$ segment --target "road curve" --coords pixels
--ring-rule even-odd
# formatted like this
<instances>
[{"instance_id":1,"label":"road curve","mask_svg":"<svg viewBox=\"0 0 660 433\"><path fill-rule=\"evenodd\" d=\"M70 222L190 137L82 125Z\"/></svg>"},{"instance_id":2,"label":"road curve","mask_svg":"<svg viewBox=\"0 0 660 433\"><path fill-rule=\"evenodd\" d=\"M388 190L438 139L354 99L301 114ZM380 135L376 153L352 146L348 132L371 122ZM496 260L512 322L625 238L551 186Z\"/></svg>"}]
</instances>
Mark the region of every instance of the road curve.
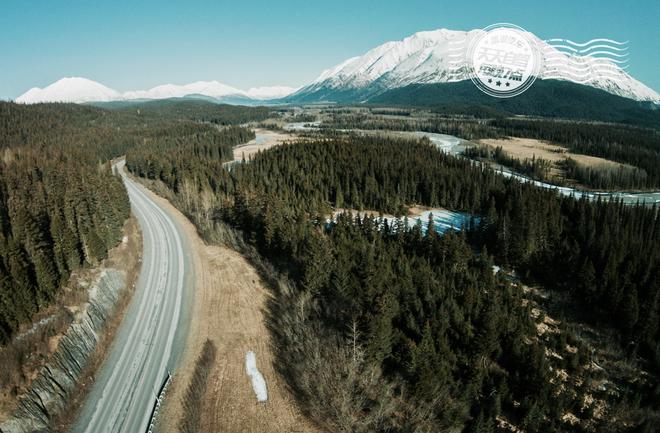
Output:
<instances>
[{"instance_id":1,"label":"road curve","mask_svg":"<svg viewBox=\"0 0 660 433\"><path fill-rule=\"evenodd\" d=\"M144 187L131 180L124 172L124 160L115 165L121 174L128 192L133 213L139 222L143 237L143 249L142 266L133 297L103 366L96 379L72 429L74 433L124 432L137 433L146 432L156 396L168 370L174 370L184 347L189 313L192 278L189 272L192 268L184 234L167 211L152 200Z\"/></svg>"}]
</instances>

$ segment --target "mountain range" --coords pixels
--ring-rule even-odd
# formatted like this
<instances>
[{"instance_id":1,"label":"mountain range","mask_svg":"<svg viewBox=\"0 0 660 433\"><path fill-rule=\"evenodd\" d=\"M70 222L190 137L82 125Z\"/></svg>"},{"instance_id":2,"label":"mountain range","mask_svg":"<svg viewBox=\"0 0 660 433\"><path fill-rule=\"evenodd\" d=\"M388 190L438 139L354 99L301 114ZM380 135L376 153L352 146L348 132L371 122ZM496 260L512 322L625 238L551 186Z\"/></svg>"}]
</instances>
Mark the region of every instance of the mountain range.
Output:
<instances>
[{"instance_id":1,"label":"mountain range","mask_svg":"<svg viewBox=\"0 0 660 433\"><path fill-rule=\"evenodd\" d=\"M439 30L419 32L402 40L384 43L361 56L351 58L324 72L315 80L288 97L291 101L312 101L352 99L367 101L385 92L415 84L454 83L470 79L467 55L469 44L482 30L463 31ZM535 42L541 53L543 67L538 78L567 81L600 89L612 94L639 101L660 102L660 94L632 77L616 63L606 59L587 55L581 56L566 54L528 32L528 37Z\"/></svg>"},{"instance_id":2,"label":"mountain range","mask_svg":"<svg viewBox=\"0 0 660 433\"><path fill-rule=\"evenodd\" d=\"M387 42L370 50L362 56L353 57L321 73L319 77L311 83L298 89L283 86L252 88L245 91L214 81L201 81L184 85L165 84L146 90L129 91L121 93L96 82L83 78L64 78L42 89L34 88L16 98L16 102L28 103L47 102L91 102L129 100L146 100L188 97L197 97L218 102L245 103L374 102L388 100L387 93L414 85L419 94L419 86L459 83L470 79L467 61L467 52L470 41L483 30L462 31L440 30L418 32L402 40ZM588 55L582 56L566 54L532 34L527 33L539 48L543 59L543 67L538 78L542 80L568 82L601 90L610 94L641 102L660 103L660 94L632 77L616 63Z\"/></svg>"},{"instance_id":3,"label":"mountain range","mask_svg":"<svg viewBox=\"0 0 660 433\"><path fill-rule=\"evenodd\" d=\"M284 97L294 92L295 88L283 86L263 87L255 87L244 91L216 81L200 81L184 85L167 84L154 87L148 90L129 91L121 93L102 84L82 77L65 77L44 88L32 88L14 100L20 103L60 102L73 102L77 103L131 100L150 100L189 97L209 98L219 102L244 102L270 100Z\"/></svg>"}]
</instances>

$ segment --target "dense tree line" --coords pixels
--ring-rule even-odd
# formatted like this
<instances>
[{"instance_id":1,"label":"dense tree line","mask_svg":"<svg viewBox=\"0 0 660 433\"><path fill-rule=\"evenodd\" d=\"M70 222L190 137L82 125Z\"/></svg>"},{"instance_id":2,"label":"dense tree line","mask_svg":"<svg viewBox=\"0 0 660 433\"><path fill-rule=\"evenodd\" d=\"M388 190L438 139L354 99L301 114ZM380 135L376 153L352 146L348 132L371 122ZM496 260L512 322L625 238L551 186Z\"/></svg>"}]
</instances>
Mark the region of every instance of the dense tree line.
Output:
<instances>
[{"instance_id":1,"label":"dense tree line","mask_svg":"<svg viewBox=\"0 0 660 433\"><path fill-rule=\"evenodd\" d=\"M656 128L660 128L660 113L652 102L644 103L612 94L602 90L567 81L553 80L537 80L531 88L514 98L493 98L477 89L470 80L451 83L414 84L381 92L377 95L349 92L345 101L365 100L369 103L390 106L425 107L439 113L465 115L486 118L520 116L538 116L546 118L571 119L583 122L588 121L610 122ZM331 98L342 102L340 93L335 91Z\"/></svg>"},{"instance_id":2,"label":"dense tree line","mask_svg":"<svg viewBox=\"0 0 660 433\"><path fill-rule=\"evenodd\" d=\"M660 131L652 129L646 129L607 124L595 124L571 122L560 122L544 120L500 119L495 119L488 123L503 135L547 140L567 146L570 151L574 153L596 156L637 167L642 172L625 171L620 174L621 182L634 186L651 188L660 186ZM629 185L619 185L625 187Z\"/></svg>"},{"instance_id":3,"label":"dense tree line","mask_svg":"<svg viewBox=\"0 0 660 433\"><path fill-rule=\"evenodd\" d=\"M68 116L79 119L90 113L83 109L62 110L63 121L55 110L48 110L38 106L35 110L3 103L0 107L0 226L0 342L7 342L19 325L30 320L32 315L55 299L62 283L66 281L70 272L85 264L94 264L105 257L108 249L117 244L121 237L122 226L130 211L127 195L120 180L113 175L109 163L99 164L93 148L86 148L81 136L60 135L62 141L54 145L57 135L70 127ZM100 155L106 150L97 149Z\"/></svg>"},{"instance_id":4,"label":"dense tree line","mask_svg":"<svg viewBox=\"0 0 660 433\"><path fill-rule=\"evenodd\" d=\"M618 164L614 166L605 164L593 166L588 166L581 164L571 157L565 158L554 163L543 158L536 157L520 159L511 156L498 145L495 149L484 145L478 145L467 148L462 154L468 158L492 162L510 169L517 173L527 176L532 179L550 183L560 186L565 186L577 183L579 188L587 187L604 190L628 189L632 190L645 188L647 184L647 176L644 171L634 167ZM553 174L553 168L558 172Z\"/></svg>"},{"instance_id":5,"label":"dense tree line","mask_svg":"<svg viewBox=\"0 0 660 433\"><path fill-rule=\"evenodd\" d=\"M660 183L660 133L656 130L609 124L593 124L562 121L519 119L498 117L488 120L463 117L440 117L386 116L347 111L343 113L332 112L329 120L323 122L322 127L328 130L341 129L416 131L449 134L468 140L487 138L522 137L546 140L566 146L573 153L602 157L628 165L615 170L608 167L583 167L572 161L566 162L567 178L593 188L622 189L645 189L658 187ZM545 164L532 161L518 161L514 158L505 158L501 151L497 162L542 180ZM477 149L477 153L484 151Z\"/></svg>"},{"instance_id":6,"label":"dense tree line","mask_svg":"<svg viewBox=\"0 0 660 433\"><path fill-rule=\"evenodd\" d=\"M178 193L191 194L186 188L193 179L197 182L203 179L215 186L217 182L214 178L216 173L222 173L222 163L233 158L233 146L248 142L256 137L252 130L238 126L233 126L218 130L210 127L202 132L195 125L195 133L179 136L161 138L132 149L127 152L127 167L134 173L139 176L163 181L167 187ZM185 182L182 173L186 173Z\"/></svg>"},{"instance_id":7,"label":"dense tree line","mask_svg":"<svg viewBox=\"0 0 660 433\"><path fill-rule=\"evenodd\" d=\"M71 272L79 267L97 263L121 238L121 228L130 211L127 195L120 179L114 175L108 161L134 147L143 145L163 149L186 145L188 153L208 160L228 158L232 147L224 145L226 137L231 136L234 144L247 141L254 135L249 131L230 125L264 118L264 109L258 108L220 106L203 103L150 103L123 108L108 109L70 104L49 104L25 105L0 102L0 343L6 343L21 324L30 320L33 314L54 300Z\"/></svg>"},{"instance_id":8,"label":"dense tree line","mask_svg":"<svg viewBox=\"0 0 660 433\"><path fill-rule=\"evenodd\" d=\"M323 122L320 127L327 129L353 129L376 130L417 131L454 135L468 140L480 138L500 138L505 136L489 125L486 120L465 118L453 118L437 116L423 117L402 116L397 114L399 117L379 115L374 115L373 112L382 113L382 111L372 110L372 114L350 112L346 114L333 113L330 119Z\"/></svg>"},{"instance_id":9,"label":"dense tree line","mask_svg":"<svg viewBox=\"0 0 660 433\"><path fill-rule=\"evenodd\" d=\"M647 188L648 184L646 172L635 167L620 165L614 167L607 165L591 167L580 164L572 158L566 158L558 164L564 172L566 178L574 180L579 183L585 185L598 189L605 189L609 190L618 189L629 189L634 190Z\"/></svg>"},{"instance_id":10,"label":"dense tree line","mask_svg":"<svg viewBox=\"0 0 660 433\"><path fill-rule=\"evenodd\" d=\"M297 302L286 302L280 331L293 385L303 399L314 400L324 396L328 406L326 416L332 418L334 392L308 378L314 362L310 353L322 352L350 370L345 371L331 363L326 366L364 397L357 405L372 429L401 431L424 424L416 416L431 421L430 430L459 426L467 431L493 431L496 416L504 414L527 431L562 431L561 414L568 410L579 411L580 389L561 393L548 372L549 360L531 336L530 313L523 308L519 292L492 275L489 255L551 288L568 292L599 320L607 321L613 314L623 319L615 323L630 350L642 352L650 362L658 362L660 232L656 208L574 200L499 176L491 170L445 154L426 142L350 136L285 145L258 155L248 163L223 171L217 162L196 158L192 164L178 153L162 153L144 146L129 153L128 164L132 171L163 181L177 192L180 205L203 227L220 220L241 229L250 243L297 283ZM342 218L332 227L324 228L324 217L332 207L354 207L401 214L412 203L470 212L482 216L482 223L464 235L438 235L405 226L378 228L373 220ZM658 389L646 384L635 390L637 405L657 407ZM381 374L393 388L356 379L356 370L375 378ZM579 369L585 361L566 355L562 368ZM167 175L149 174L144 161L157 161ZM316 331L288 338L286 333L307 327ZM300 350L307 338L317 342L313 350ZM353 349L345 353L342 348L353 341Z\"/></svg>"},{"instance_id":11,"label":"dense tree line","mask_svg":"<svg viewBox=\"0 0 660 433\"><path fill-rule=\"evenodd\" d=\"M551 287L563 287L587 301L589 306L602 308L604 318L641 307L645 310L620 324L622 330L649 344L648 349L656 352L658 343L658 283L660 260L660 235L655 207L636 206L628 207L618 203L593 203L558 197L556 193L505 179L492 171L463 160L446 155L430 146L406 143L402 141L352 137L347 139L285 146L274 150L235 170L233 177L258 194L272 194L285 202L311 209L323 209L323 204L373 209L394 213L401 212L407 204L416 203L476 213L486 216L478 241L488 247L500 261L529 271L533 277L541 278ZM598 257L594 274L610 280L592 280L590 284L573 286L580 267L587 257ZM597 287L602 291L596 296L589 296Z\"/></svg>"},{"instance_id":12,"label":"dense tree line","mask_svg":"<svg viewBox=\"0 0 660 433\"><path fill-rule=\"evenodd\" d=\"M201 100L170 99L142 102L115 102L100 104L114 108L118 113L133 114L138 114L141 119L160 121L174 120L178 121L187 120L199 122L206 122L219 125L236 125L256 121L263 121L271 115L271 110L266 107L254 107L235 105L219 104Z\"/></svg>"},{"instance_id":13,"label":"dense tree line","mask_svg":"<svg viewBox=\"0 0 660 433\"><path fill-rule=\"evenodd\" d=\"M499 146L494 149L484 145L468 147L463 154L469 158L489 160L506 167L511 168L514 172L519 173L534 179L544 181L551 181L556 185L562 180L549 176L554 165L548 160L536 157L521 159L512 157Z\"/></svg>"}]
</instances>

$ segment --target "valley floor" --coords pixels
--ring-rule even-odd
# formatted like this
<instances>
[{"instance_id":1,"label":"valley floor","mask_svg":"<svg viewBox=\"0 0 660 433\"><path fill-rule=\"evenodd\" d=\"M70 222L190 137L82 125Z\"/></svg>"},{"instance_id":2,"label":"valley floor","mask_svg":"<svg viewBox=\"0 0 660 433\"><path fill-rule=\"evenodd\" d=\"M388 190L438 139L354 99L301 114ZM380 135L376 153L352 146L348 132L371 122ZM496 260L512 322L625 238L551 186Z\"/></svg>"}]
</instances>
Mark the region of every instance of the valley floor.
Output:
<instances>
[{"instance_id":1,"label":"valley floor","mask_svg":"<svg viewBox=\"0 0 660 433\"><path fill-rule=\"evenodd\" d=\"M206 393L201 400L201 433L221 432L225 433L238 432L312 432L317 431L300 413L282 378L275 372L269 332L266 326L264 314L269 293L256 271L243 256L225 246L209 246L202 241L192 223L165 199L155 198L161 206L168 207L171 214L176 216L191 242L191 251L196 283L195 303L193 307L189 338L182 362L175 375L172 386L168 392L158 431L169 433L179 432L179 423L184 415L184 397L198 358L207 339L213 342L217 351L209 376ZM256 355L257 366L265 378L268 396L267 403L258 403L245 367L246 353L252 350Z\"/></svg>"},{"instance_id":2,"label":"valley floor","mask_svg":"<svg viewBox=\"0 0 660 433\"><path fill-rule=\"evenodd\" d=\"M512 137L502 139L481 139L476 142L484 144L493 148L500 147L511 156L521 160L528 159L532 159L533 157L546 159L554 163L562 161L568 157L587 167L600 167L617 168L623 164L618 163L614 161L599 157L580 154L570 152L566 147L551 143L546 141L528 138Z\"/></svg>"},{"instance_id":3,"label":"valley floor","mask_svg":"<svg viewBox=\"0 0 660 433\"><path fill-rule=\"evenodd\" d=\"M233 152L233 162L240 161L244 158L248 160L260 151L264 151L270 148L295 139L296 137L290 134L262 129L255 129L256 138L242 145L234 147Z\"/></svg>"}]
</instances>

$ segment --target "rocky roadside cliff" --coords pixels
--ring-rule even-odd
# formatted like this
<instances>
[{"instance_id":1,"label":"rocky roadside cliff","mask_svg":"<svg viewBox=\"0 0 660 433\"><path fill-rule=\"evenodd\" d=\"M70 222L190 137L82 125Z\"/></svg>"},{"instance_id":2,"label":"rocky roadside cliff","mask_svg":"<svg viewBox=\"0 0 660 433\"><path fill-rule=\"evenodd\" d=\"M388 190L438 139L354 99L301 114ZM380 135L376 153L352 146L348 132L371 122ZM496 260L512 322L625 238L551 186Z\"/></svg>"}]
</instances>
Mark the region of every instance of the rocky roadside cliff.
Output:
<instances>
[{"instance_id":1,"label":"rocky roadside cliff","mask_svg":"<svg viewBox=\"0 0 660 433\"><path fill-rule=\"evenodd\" d=\"M89 288L89 301L84 304L59 344L57 350L32 383L31 388L21 399L14 413L0 425L0 433L27 433L48 432L50 419L67 406L70 393L74 390L82 372L85 368L98 342L104 326L126 284L126 279L123 273L115 269L106 269L101 273L96 282Z\"/></svg>"}]
</instances>

